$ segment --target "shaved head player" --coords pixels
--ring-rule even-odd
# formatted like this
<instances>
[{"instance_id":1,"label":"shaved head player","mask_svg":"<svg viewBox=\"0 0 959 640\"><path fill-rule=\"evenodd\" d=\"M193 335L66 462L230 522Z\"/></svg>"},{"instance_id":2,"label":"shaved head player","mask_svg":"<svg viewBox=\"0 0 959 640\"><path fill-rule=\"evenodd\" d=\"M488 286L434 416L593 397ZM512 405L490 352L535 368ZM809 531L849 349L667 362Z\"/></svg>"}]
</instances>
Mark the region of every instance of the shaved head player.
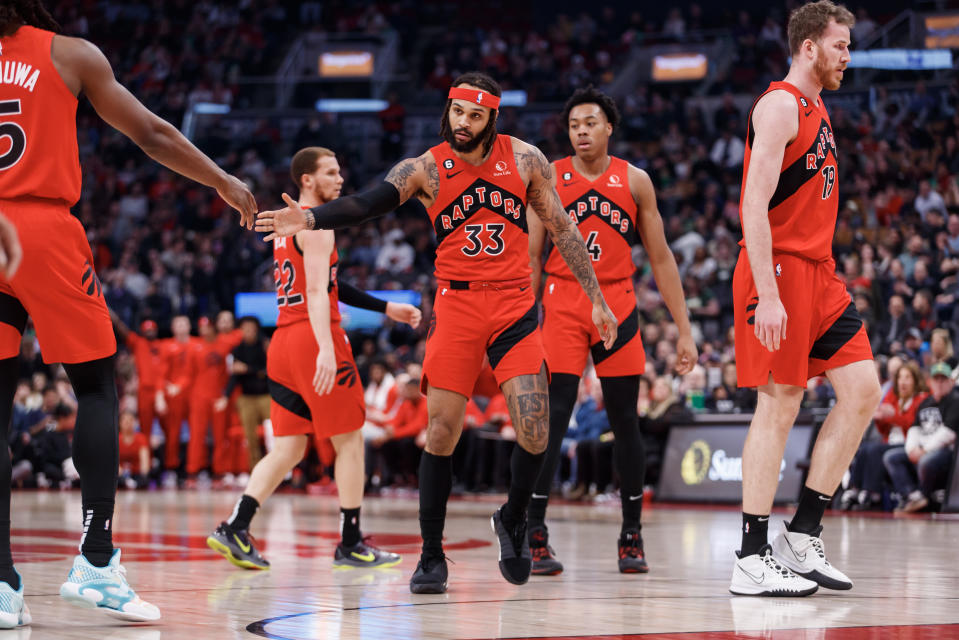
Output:
<instances>
[{"instance_id":1,"label":"shaved head player","mask_svg":"<svg viewBox=\"0 0 959 640\"><path fill-rule=\"evenodd\" d=\"M792 61L786 80L774 83L758 98L749 115L740 213L744 237L733 280L735 342L738 385L758 388L757 407L746 438L743 455L743 519L742 540L729 591L742 595L808 595L820 588L851 589L852 581L827 561L821 537L823 513L851 461L880 398L880 388L865 327L843 281L835 273L832 244L838 209L837 151L830 120L820 94L823 89L838 90L848 60L853 15L843 6L824 0L798 7L790 16L787 29ZM808 378L825 374L835 390L837 401L820 429L796 514L769 546L767 542L768 523L788 434L797 416Z\"/></svg>"},{"instance_id":2,"label":"shaved head player","mask_svg":"<svg viewBox=\"0 0 959 640\"><path fill-rule=\"evenodd\" d=\"M115 337L89 244L82 226L69 210L80 197L81 180L76 127L77 96L83 92L99 115L166 167L217 190L222 199L241 212L242 222L251 227L256 207L253 196L242 182L224 172L169 124L153 114L116 81L108 60L96 46L82 39L58 36L59 26L38 0L7 0L0 4L0 64L16 73L4 73L0 88L0 155L0 210L13 223L23 246L23 261L18 273L0 278L0 423L4 432L9 427L17 376L21 337L28 315L33 321L45 363L63 363L79 402L72 456L81 479L83 537L73 567L59 593L71 603L95 608L122 619L141 621L159 619L158 608L138 598L126 581L118 550L113 547L111 530L118 471L118 400L114 373ZM0 448L0 626L11 627L30 622L19 574L14 570L10 548L10 460L6 446Z\"/></svg>"},{"instance_id":3,"label":"shaved head player","mask_svg":"<svg viewBox=\"0 0 959 640\"><path fill-rule=\"evenodd\" d=\"M548 376L530 276L526 206L533 206L591 303L591 318L607 349L615 343L618 322L603 298L581 235L563 210L555 188L555 178L551 165L537 148L495 130L501 91L499 85L485 74L473 72L459 77L450 90L440 127L444 141L417 158L400 161L378 187L304 211L286 194L287 209L258 214L257 229L286 236L307 228L334 228L355 224L389 212L414 196L426 207L439 241L436 259L437 291L425 355L422 385L427 395L429 421L419 473L420 521L424 549L409 586L414 593L441 593L447 590L447 565L442 547L446 508L452 482L451 456L462 431L466 404L486 356L508 403L518 439L511 458L511 483L507 502L491 518L499 544L499 567L506 581L524 585L532 571L525 515L548 441Z\"/></svg>"}]
</instances>

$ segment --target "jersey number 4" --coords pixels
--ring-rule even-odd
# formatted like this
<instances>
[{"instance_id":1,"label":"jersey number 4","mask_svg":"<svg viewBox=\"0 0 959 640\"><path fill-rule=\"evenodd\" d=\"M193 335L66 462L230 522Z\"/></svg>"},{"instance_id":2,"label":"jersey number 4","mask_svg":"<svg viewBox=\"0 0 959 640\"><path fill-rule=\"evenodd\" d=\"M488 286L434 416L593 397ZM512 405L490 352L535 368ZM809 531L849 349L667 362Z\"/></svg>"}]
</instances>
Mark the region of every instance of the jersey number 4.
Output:
<instances>
[{"instance_id":1,"label":"jersey number 4","mask_svg":"<svg viewBox=\"0 0 959 640\"><path fill-rule=\"evenodd\" d=\"M587 252L593 262L599 261L602 253L602 248L597 240L598 236L598 231L591 231L585 240Z\"/></svg>"},{"instance_id":2,"label":"jersey number 4","mask_svg":"<svg viewBox=\"0 0 959 640\"><path fill-rule=\"evenodd\" d=\"M489 223L484 225L478 224L465 225L465 230L467 234L466 240L469 244L461 249L464 254L470 257L474 257L478 255L482 252L492 256L501 254L505 248L505 244L502 238L502 234L505 228L505 223ZM488 232L488 243L485 243L480 239L480 235L484 229Z\"/></svg>"},{"instance_id":3,"label":"jersey number 4","mask_svg":"<svg viewBox=\"0 0 959 640\"><path fill-rule=\"evenodd\" d=\"M26 145L26 136L24 130L17 124L13 122L0 122L0 140L7 137L10 141L10 148L0 156L0 170L6 170L18 163L25 151ZM21 103L19 99L0 101L0 116L11 115L21 114ZM0 143L0 147L5 146Z\"/></svg>"},{"instance_id":4,"label":"jersey number 4","mask_svg":"<svg viewBox=\"0 0 959 640\"><path fill-rule=\"evenodd\" d=\"M824 178L823 190L822 195L822 199L825 200L829 198L835 185L836 171L835 167L831 165L823 166L821 173Z\"/></svg>"},{"instance_id":5,"label":"jersey number 4","mask_svg":"<svg viewBox=\"0 0 959 640\"><path fill-rule=\"evenodd\" d=\"M303 296L298 293L291 293L294 286L296 275L296 271L291 261L288 259L283 262L282 266L276 261L274 261L274 277L277 294L277 300L278 306L291 306L303 303Z\"/></svg>"}]
</instances>

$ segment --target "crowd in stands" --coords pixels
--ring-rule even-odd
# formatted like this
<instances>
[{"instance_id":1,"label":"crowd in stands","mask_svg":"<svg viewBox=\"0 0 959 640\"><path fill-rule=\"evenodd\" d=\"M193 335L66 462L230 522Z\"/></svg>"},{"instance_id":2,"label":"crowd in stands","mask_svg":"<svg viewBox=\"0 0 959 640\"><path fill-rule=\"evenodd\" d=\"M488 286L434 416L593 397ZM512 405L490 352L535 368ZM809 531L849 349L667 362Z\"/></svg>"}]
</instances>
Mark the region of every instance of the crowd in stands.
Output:
<instances>
[{"instance_id":1,"label":"crowd in stands","mask_svg":"<svg viewBox=\"0 0 959 640\"><path fill-rule=\"evenodd\" d=\"M442 93L457 72L477 67L488 70L508 88L525 88L534 100L562 100L577 86L610 80L619 53L639 42L693 39L706 26L731 32L738 61L714 86L723 96L720 108L708 116L692 105L689 87L641 85L620 101L623 121L611 151L647 171L653 179L668 238L678 262L702 359L684 380L672 375L677 334L639 247L635 248L636 288L648 361L639 407L654 485L669 426L702 411L750 413L756 393L735 387L731 283L740 235L738 209L746 118L732 92L756 95L786 72L783 6L762 16L741 12L705 19L695 3L654 18L603 8L575 18L560 15L542 26L531 16L512 27L489 25L481 15L467 37L429 41L415 84ZM107 301L116 316L121 353L123 485L133 487L241 481L268 444L259 353L267 336L233 329L234 293L273 289L271 247L237 225L236 216L208 189L163 171L122 136L101 122L82 99L78 120L84 194L74 210L88 232ZM909 94L877 88L862 110L829 107L839 155L841 204L834 248L837 265L866 324L886 393L842 497L847 508L886 507L928 508L941 498L943 460L959 428L952 389L938 386L956 378L955 340L959 317L959 84L928 86L920 79ZM189 103L210 99L242 106L244 90L238 76L272 73L290 33L307 25L314 29L397 30L408 53L422 24L410 19L409 2L351 8L349 3L258 3L112 2L51 4L67 33L90 37L106 51L120 80L161 116L179 125ZM426 414L418 388L432 288L434 235L417 205L405 205L395 215L338 233L339 277L366 289L415 289L423 295L425 320L417 332L385 319L381 330L351 335L368 399L367 460L370 490L413 486ZM76 478L67 454L76 405L62 370L43 366L32 332L24 338L11 439L15 482L22 486L69 486ZM335 147L342 136L329 116L316 117L290 142L266 118L253 136L239 141L215 132L199 142L221 165L252 183L261 207L272 205L287 185L288 153L310 143ZM480 376L457 457L457 487L466 492L505 487L513 430L498 391ZM610 462L611 434L594 376L586 372L557 483L572 497L600 495L615 485ZM565 130L553 123L531 132L512 109L503 109L499 130L536 142L552 159L569 153ZM331 451L320 442L292 479L297 486L322 479L331 462ZM810 381L805 407L828 407L835 400L825 378ZM345 192L360 188L344 156ZM861 10L858 38L877 25ZM427 15L444 16L444 3L426 2ZM922 410L931 399L945 403L939 413Z\"/></svg>"}]
</instances>

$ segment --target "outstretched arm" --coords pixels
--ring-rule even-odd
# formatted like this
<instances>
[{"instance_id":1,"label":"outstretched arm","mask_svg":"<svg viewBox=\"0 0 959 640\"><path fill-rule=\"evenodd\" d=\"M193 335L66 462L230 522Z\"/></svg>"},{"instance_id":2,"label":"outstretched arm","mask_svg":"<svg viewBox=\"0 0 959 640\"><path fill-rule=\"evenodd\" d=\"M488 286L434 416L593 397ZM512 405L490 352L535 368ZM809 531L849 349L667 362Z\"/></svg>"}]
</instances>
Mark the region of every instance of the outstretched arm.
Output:
<instances>
[{"instance_id":1,"label":"outstretched arm","mask_svg":"<svg viewBox=\"0 0 959 640\"><path fill-rule=\"evenodd\" d=\"M403 160L391 169L382 183L359 193L343 197L305 211L287 194L281 194L287 208L259 213L256 220L256 230L268 234L264 239L270 241L276 237L285 237L303 230L324 229L335 229L357 225L388 213L415 195L425 201L431 200L438 189L439 177L431 152L426 152L421 157Z\"/></svg>"},{"instance_id":2,"label":"outstretched arm","mask_svg":"<svg viewBox=\"0 0 959 640\"><path fill-rule=\"evenodd\" d=\"M681 280L675 259L665 237L662 219L657 204L653 184L646 172L629 165L629 182L632 195L638 206L638 227L657 286L677 326L680 336L677 345L677 373L684 375L690 372L698 360L698 352L692 336L690 323Z\"/></svg>"},{"instance_id":3,"label":"outstretched arm","mask_svg":"<svg viewBox=\"0 0 959 640\"><path fill-rule=\"evenodd\" d=\"M607 349L612 347L617 335L618 322L606 303L591 265L583 238L575 224L564 211L555 186L555 174L552 166L540 150L534 146L517 142L514 146L514 152L521 171L528 179L527 196L528 205L536 212L550 236L553 243L593 304L593 320Z\"/></svg>"},{"instance_id":4,"label":"outstretched arm","mask_svg":"<svg viewBox=\"0 0 959 640\"><path fill-rule=\"evenodd\" d=\"M74 94L85 93L96 111L106 122L127 136L152 158L172 170L205 185L216 189L221 198L241 213L241 224L252 229L257 206L253 195L242 181L226 173L182 135L174 126L155 115L116 80L109 62L99 48L84 39L55 36L52 48L53 60L64 81Z\"/></svg>"},{"instance_id":5,"label":"outstretched arm","mask_svg":"<svg viewBox=\"0 0 959 640\"><path fill-rule=\"evenodd\" d=\"M422 315L420 310L413 305L382 300L363 291L346 282L341 280L338 285L339 300L345 304L358 308L385 314L394 321L408 323L415 329L419 324Z\"/></svg>"}]
</instances>

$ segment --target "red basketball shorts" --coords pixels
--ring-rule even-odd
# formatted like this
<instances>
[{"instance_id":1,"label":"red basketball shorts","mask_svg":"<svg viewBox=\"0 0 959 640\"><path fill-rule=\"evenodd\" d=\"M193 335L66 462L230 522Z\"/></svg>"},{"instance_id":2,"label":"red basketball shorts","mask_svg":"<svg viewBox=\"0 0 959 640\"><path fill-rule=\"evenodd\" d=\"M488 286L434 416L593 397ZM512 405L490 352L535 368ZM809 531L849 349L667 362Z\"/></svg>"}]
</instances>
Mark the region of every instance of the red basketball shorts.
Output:
<instances>
[{"instance_id":1,"label":"red basketball shorts","mask_svg":"<svg viewBox=\"0 0 959 640\"><path fill-rule=\"evenodd\" d=\"M267 356L267 372L271 401L271 420L275 436L315 434L317 438L325 438L359 429L365 420L365 405L362 387L347 336L338 323L331 327L337 366L336 381L332 391L324 395L318 395L312 387L319 348L309 322L299 322L277 329L271 341Z\"/></svg>"},{"instance_id":2,"label":"red basketball shorts","mask_svg":"<svg viewBox=\"0 0 959 640\"><path fill-rule=\"evenodd\" d=\"M864 325L842 280L835 274L835 261L817 262L789 254L774 254L773 261L780 297L787 313L786 335L779 350L772 352L762 346L754 333L754 314L758 298L747 254L742 250L733 277L735 344L738 385L742 387L754 387L768 384L770 373L774 382L804 387L809 379L837 367L864 360L872 360L873 356Z\"/></svg>"},{"instance_id":3,"label":"red basketball shorts","mask_svg":"<svg viewBox=\"0 0 959 640\"><path fill-rule=\"evenodd\" d=\"M487 355L498 385L516 376L538 374L546 360L538 324L538 309L528 278L524 286L513 281L502 283L470 282L470 288L453 288L461 283L438 280L432 318L427 340L421 388L425 392L430 386L455 392L469 398Z\"/></svg>"},{"instance_id":4,"label":"red basketball shorts","mask_svg":"<svg viewBox=\"0 0 959 640\"><path fill-rule=\"evenodd\" d=\"M102 286L94 271L92 253L82 225L69 211L67 207L37 200L0 201L0 210L16 227L23 250L23 262L13 279L8 281L0 275L0 360L19 355L22 334L28 316L33 319L44 363L79 363L112 356L117 348L110 316L104 301Z\"/></svg>"},{"instance_id":5,"label":"red basketball shorts","mask_svg":"<svg viewBox=\"0 0 959 640\"><path fill-rule=\"evenodd\" d=\"M641 375L645 370L645 354L641 339L636 298L631 278L600 284L604 297L619 322L617 339L610 350L604 347L591 317L592 305L577 280L549 276L546 281L543 293L544 317L542 331L550 372L582 376L588 356L592 357L597 376L606 377Z\"/></svg>"}]
</instances>

